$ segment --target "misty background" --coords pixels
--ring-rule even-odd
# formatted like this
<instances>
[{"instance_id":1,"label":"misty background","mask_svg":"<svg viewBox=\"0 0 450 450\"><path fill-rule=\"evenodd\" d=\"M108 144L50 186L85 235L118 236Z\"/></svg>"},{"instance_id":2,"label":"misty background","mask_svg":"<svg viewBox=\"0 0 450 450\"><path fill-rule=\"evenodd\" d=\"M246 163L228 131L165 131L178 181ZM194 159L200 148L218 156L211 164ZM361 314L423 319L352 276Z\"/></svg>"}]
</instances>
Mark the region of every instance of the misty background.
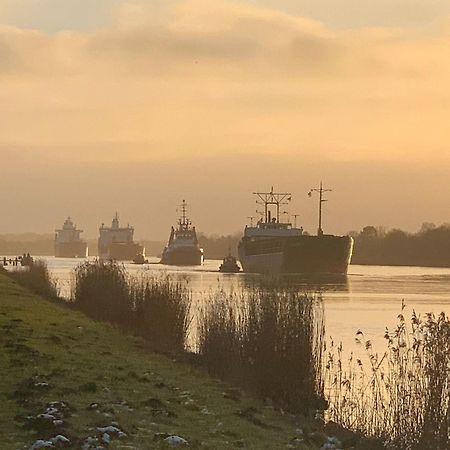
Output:
<instances>
[{"instance_id":1,"label":"misty background","mask_svg":"<svg viewBox=\"0 0 450 450\"><path fill-rule=\"evenodd\" d=\"M273 189L293 192L291 214L299 214L297 224L314 233L317 226L317 201L305 195L322 180L333 190L324 209L324 232L343 234L370 225L417 231L423 222L449 223L450 130L448 126L450 58L450 3L443 1L410 0L343 2L330 7L328 2L252 0L233 1L205 0L143 1L137 0L65 1L1 0L0 5L0 133L1 189L0 234L30 232L52 234L70 214L88 239L96 239L101 222L108 224L117 210L122 223L134 225L137 239L165 240L177 218L176 206L185 198L190 205L190 215L198 230L207 234L238 234L256 210L252 191Z\"/></svg>"}]
</instances>

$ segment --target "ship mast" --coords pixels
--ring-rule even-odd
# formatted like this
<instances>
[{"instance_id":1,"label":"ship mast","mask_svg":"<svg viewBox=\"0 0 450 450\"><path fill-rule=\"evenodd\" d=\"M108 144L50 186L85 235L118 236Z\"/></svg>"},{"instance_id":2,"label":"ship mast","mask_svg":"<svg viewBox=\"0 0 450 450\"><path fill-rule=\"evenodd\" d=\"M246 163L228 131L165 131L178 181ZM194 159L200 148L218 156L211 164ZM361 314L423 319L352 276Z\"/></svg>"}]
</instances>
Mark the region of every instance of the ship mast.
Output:
<instances>
[{"instance_id":1,"label":"ship mast","mask_svg":"<svg viewBox=\"0 0 450 450\"><path fill-rule=\"evenodd\" d=\"M265 223L269 223L271 220L269 208L269 205L276 205L276 220L278 224L280 221L280 205L287 205L291 199L291 193L278 193L274 192L272 187L270 192L254 192L253 194L257 196L259 200L256 201L257 204L264 206L264 219Z\"/></svg>"},{"instance_id":2,"label":"ship mast","mask_svg":"<svg viewBox=\"0 0 450 450\"><path fill-rule=\"evenodd\" d=\"M323 203L329 200L323 198L323 194L326 192L330 192L333 190L329 189L325 189L324 190L322 180L320 183L320 187L317 189L311 189L308 194L309 197L311 197L313 192L318 192L319 194L319 213L318 236L322 236L323 235L322 222L322 203Z\"/></svg>"},{"instance_id":3,"label":"ship mast","mask_svg":"<svg viewBox=\"0 0 450 450\"><path fill-rule=\"evenodd\" d=\"M188 230L189 226L189 220L187 217L187 204L185 200L183 200L181 206L180 204L181 212L181 217L179 220L180 229L184 230Z\"/></svg>"}]
</instances>

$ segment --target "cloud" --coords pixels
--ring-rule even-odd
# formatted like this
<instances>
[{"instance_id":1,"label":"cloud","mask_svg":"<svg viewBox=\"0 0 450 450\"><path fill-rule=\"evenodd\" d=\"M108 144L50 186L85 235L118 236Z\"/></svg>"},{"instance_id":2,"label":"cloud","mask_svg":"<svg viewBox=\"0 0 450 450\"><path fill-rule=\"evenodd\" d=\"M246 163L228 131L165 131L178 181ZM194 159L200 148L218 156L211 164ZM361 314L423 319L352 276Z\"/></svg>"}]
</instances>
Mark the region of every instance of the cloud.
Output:
<instances>
[{"instance_id":1,"label":"cloud","mask_svg":"<svg viewBox=\"0 0 450 450\"><path fill-rule=\"evenodd\" d=\"M0 21L6 24L23 28L39 30L47 32L55 32L71 30L86 31L93 30L104 25L111 19L111 9L122 3L122 0L34 0L1 0L0 9Z\"/></svg>"},{"instance_id":2,"label":"cloud","mask_svg":"<svg viewBox=\"0 0 450 450\"><path fill-rule=\"evenodd\" d=\"M330 227L344 232L372 222L415 228L422 220L447 221L442 204L449 204L449 191L445 190L450 159L450 132L448 127L450 63L450 34L444 23L425 36L404 28L362 28L340 31L308 18L238 2L188 0L159 2L133 0L117 6L111 25L84 31L49 32L4 25L0 27L0 153L6 186L17 184L15 191L3 190L3 215L11 221L1 227L28 227L30 215L41 231L50 229L66 215L75 213L92 230L118 208L142 231L151 223L159 236L165 236L167 225L162 217L169 217L183 192L204 210L202 229L226 232L239 228L252 207L247 192L266 188L266 182L299 194L323 178L337 190L333 214L330 209ZM309 229L315 229L313 206L302 204L300 211L310 218ZM147 204L147 195L163 186L165 195ZM219 209L224 203L235 205L236 214L224 215Z\"/></svg>"},{"instance_id":3,"label":"cloud","mask_svg":"<svg viewBox=\"0 0 450 450\"><path fill-rule=\"evenodd\" d=\"M0 98L4 117L0 126L0 143L30 145L33 149L61 147L62 158L109 159L113 146L115 159L151 159L159 155L254 152L297 155L299 159L316 155L330 159L422 158L424 154L449 160L447 114L450 101L447 87L450 76L450 36L446 33L428 37L412 35L410 29L366 28L338 32L316 21L267 8L220 0L189 0L168 2L165 8L136 0L123 3L117 8L113 25L93 31L48 33L5 26L0 28ZM79 146L75 154L66 149L73 144Z\"/></svg>"}]
</instances>

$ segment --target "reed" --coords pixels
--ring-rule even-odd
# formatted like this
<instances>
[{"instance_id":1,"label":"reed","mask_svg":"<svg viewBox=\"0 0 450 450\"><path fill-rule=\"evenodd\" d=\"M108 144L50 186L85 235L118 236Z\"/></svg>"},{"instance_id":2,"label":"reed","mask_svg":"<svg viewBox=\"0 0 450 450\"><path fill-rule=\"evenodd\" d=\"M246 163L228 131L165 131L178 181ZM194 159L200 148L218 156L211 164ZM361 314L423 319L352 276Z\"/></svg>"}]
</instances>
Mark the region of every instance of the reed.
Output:
<instances>
[{"instance_id":1,"label":"reed","mask_svg":"<svg viewBox=\"0 0 450 450\"><path fill-rule=\"evenodd\" d=\"M402 313L398 317L398 325L394 331L386 330L387 350L380 356L375 352L370 341L366 340L362 331L357 334L357 342L363 347L368 364L351 356L348 361L344 362L342 346L331 345L327 355L326 374L327 391L330 404L328 415L330 419L348 428L383 440L388 448L407 450L442 450L450 448L450 322L443 312L438 317L428 313L423 319L414 313L408 325Z\"/></svg>"},{"instance_id":2,"label":"reed","mask_svg":"<svg viewBox=\"0 0 450 450\"><path fill-rule=\"evenodd\" d=\"M41 260L36 260L31 265L27 266L20 270L15 270L9 272L5 271L8 275L21 285L29 289L35 293L52 299L55 299L59 297L59 291L56 280L51 276L45 261Z\"/></svg>"},{"instance_id":3,"label":"reed","mask_svg":"<svg viewBox=\"0 0 450 450\"><path fill-rule=\"evenodd\" d=\"M90 317L96 320L104 320L119 325L128 329L132 328L133 323L132 306L130 299L128 276L123 265L118 264L114 262L106 262L100 260L93 262L86 262L75 268L72 285L71 300L74 306Z\"/></svg>"},{"instance_id":4,"label":"reed","mask_svg":"<svg viewBox=\"0 0 450 450\"><path fill-rule=\"evenodd\" d=\"M144 338L149 341L154 349L167 352L184 350L189 326L191 296L186 284L167 275L155 277L142 272L141 276L130 277L123 266L114 262L104 262L100 260L95 262L87 262L79 266L75 270L73 279L71 300L73 305L92 318L109 322L119 326Z\"/></svg>"},{"instance_id":5,"label":"reed","mask_svg":"<svg viewBox=\"0 0 450 450\"><path fill-rule=\"evenodd\" d=\"M151 342L161 351L181 351L185 349L190 323L190 316L191 294L186 284L165 274L161 276L146 276L136 277L130 280L130 294L133 307L135 332Z\"/></svg>"},{"instance_id":6,"label":"reed","mask_svg":"<svg viewBox=\"0 0 450 450\"><path fill-rule=\"evenodd\" d=\"M291 411L307 414L315 410L324 408L323 395L322 356L324 328L322 302L321 298L299 293L297 289L287 286L265 284L251 287L244 293L218 291L213 295L200 314L198 322L198 350L211 373L245 386L254 388L262 398L269 398L275 403Z\"/></svg>"}]
</instances>

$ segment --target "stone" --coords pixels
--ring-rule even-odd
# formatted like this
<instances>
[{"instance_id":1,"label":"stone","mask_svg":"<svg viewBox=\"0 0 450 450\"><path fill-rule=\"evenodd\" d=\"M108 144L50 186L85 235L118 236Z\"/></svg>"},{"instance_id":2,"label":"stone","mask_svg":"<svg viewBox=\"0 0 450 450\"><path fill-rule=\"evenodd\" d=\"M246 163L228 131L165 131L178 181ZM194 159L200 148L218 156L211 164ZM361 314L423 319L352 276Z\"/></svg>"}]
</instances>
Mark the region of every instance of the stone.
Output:
<instances>
[{"instance_id":1,"label":"stone","mask_svg":"<svg viewBox=\"0 0 450 450\"><path fill-rule=\"evenodd\" d=\"M187 440L179 436L175 435L173 435L166 437L164 440L166 443L172 446L183 446L188 445L188 444Z\"/></svg>"}]
</instances>

